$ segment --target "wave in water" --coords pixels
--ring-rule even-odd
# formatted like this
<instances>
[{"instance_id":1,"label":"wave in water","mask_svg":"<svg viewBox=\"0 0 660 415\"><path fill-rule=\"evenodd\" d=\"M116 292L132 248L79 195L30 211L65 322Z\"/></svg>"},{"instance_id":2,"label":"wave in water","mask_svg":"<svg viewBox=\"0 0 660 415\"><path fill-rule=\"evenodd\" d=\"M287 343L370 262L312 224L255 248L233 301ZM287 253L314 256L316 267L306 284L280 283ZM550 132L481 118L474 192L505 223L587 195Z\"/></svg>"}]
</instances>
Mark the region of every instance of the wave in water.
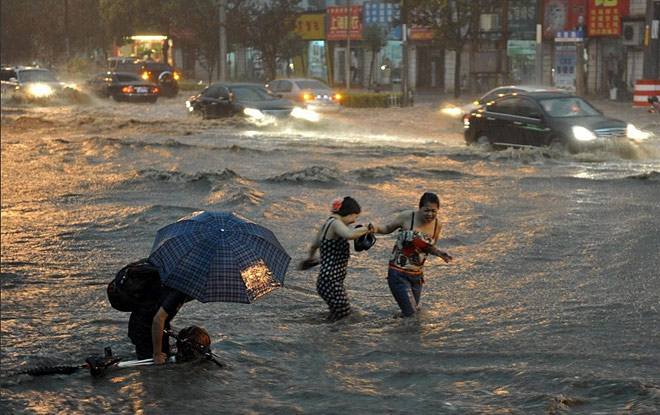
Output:
<instances>
[{"instance_id":1,"label":"wave in water","mask_svg":"<svg viewBox=\"0 0 660 415\"><path fill-rule=\"evenodd\" d=\"M285 173L268 179L266 181L282 183L289 182L287 183L296 182L312 182L330 184L339 184L345 181L345 178L342 173L335 169L321 166L313 166L304 169Z\"/></svg>"},{"instance_id":2,"label":"wave in water","mask_svg":"<svg viewBox=\"0 0 660 415\"><path fill-rule=\"evenodd\" d=\"M193 183L203 181L212 184L230 181L230 182L247 183L248 181L229 168L221 171L209 172L204 172L186 173L174 170L172 171L166 171L154 169L145 169L137 172L138 177L146 180L157 181L161 181L175 183Z\"/></svg>"}]
</instances>

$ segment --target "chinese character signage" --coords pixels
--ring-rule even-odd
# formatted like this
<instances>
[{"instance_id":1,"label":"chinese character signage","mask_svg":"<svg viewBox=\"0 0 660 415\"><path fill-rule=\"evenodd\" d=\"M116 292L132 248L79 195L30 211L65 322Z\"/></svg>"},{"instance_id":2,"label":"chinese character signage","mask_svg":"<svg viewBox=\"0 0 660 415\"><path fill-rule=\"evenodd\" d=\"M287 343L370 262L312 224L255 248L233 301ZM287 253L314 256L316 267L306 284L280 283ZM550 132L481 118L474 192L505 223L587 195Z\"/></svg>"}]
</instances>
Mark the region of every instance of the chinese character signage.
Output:
<instances>
[{"instance_id":1,"label":"chinese character signage","mask_svg":"<svg viewBox=\"0 0 660 415\"><path fill-rule=\"evenodd\" d=\"M327 20L327 25L326 40L346 40L348 35L353 40L362 40L362 29L363 27L361 18L362 6L351 6L350 15L350 28L348 27L347 18L347 6L334 6L326 8Z\"/></svg>"},{"instance_id":2,"label":"chinese character signage","mask_svg":"<svg viewBox=\"0 0 660 415\"><path fill-rule=\"evenodd\" d=\"M303 40L323 40L325 37L325 14L304 14L297 18L295 32L301 35Z\"/></svg>"},{"instance_id":3,"label":"chinese character signage","mask_svg":"<svg viewBox=\"0 0 660 415\"><path fill-rule=\"evenodd\" d=\"M509 32L517 39L535 39L536 35L537 9L536 5L538 1L534 0L510 0L508 8L508 24Z\"/></svg>"},{"instance_id":4,"label":"chinese character signage","mask_svg":"<svg viewBox=\"0 0 660 415\"><path fill-rule=\"evenodd\" d=\"M589 36L621 36L621 18L628 16L629 12L630 0L589 0L589 10L587 23Z\"/></svg>"},{"instance_id":5,"label":"chinese character signage","mask_svg":"<svg viewBox=\"0 0 660 415\"><path fill-rule=\"evenodd\" d=\"M365 2L363 6L364 27L367 27L373 24L380 26L386 33L386 40L402 40L402 32L401 25L394 26L394 23L400 19L400 15L399 4L393 3Z\"/></svg>"},{"instance_id":6,"label":"chinese character signage","mask_svg":"<svg viewBox=\"0 0 660 415\"><path fill-rule=\"evenodd\" d=\"M572 91L575 91L576 67L576 59L577 57L575 47L566 47L556 48L555 53L555 62L554 85L555 87Z\"/></svg>"}]
</instances>

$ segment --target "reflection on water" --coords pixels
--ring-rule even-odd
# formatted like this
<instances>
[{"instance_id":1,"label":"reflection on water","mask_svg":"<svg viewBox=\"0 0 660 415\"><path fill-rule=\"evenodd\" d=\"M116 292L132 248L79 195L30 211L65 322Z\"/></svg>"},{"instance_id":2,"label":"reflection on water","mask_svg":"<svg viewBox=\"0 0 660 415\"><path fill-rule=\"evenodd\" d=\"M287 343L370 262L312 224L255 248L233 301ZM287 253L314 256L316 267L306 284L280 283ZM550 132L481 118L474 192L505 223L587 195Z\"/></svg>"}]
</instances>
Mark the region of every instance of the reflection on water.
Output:
<instances>
[{"instance_id":1,"label":"reflection on water","mask_svg":"<svg viewBox=\"0 0 660 415\"><path fill-rule=\"evenodd\" d=\"M437 110L417 108L417 117L394 118L397 112L342 112L324 117L311 128L299 123L259 128L236 119L205 122L188 116L176 100L147 107L101 102L91 107L3 108L2 133L2 404L7 413L143 413L148 414L195 413L570 413L653 413L658 411L660 265L657 251L660 222L659 160L651 150L630 159L617 154L550 157L540 149L487 152L462 145L460 125L438 120ZM414 209L423 191L436 191L441 199L439 219L444 225L438 245L456 256L451 265L434 258L428 259L419 316L412 319L396 318L398 310L385 281L388 260L396 235L382 235L368 252L352 253L346 284L354 315L333 325L326 321L326 306L314 289L317 269L301 271L290 265L284 287L270 292L252 304L186 302L172 324L176 328L199 324L211 334L213 349L228 366L221 369L204 362L118 370L96 380L83 370L71 375L6 377L6 373L31 367L81 363L87 355L102 355L104 346L111 346L117 356L135 357L125 332L128 316L109 307L104 288L121 266L148 255L157 230L197 210L232 210L273 230L295 264L306 256L312 236L329 213L328 205L334 198L351 194L363 206L359 221L381 223L403 209ZM257 281L266 274L254 269Z\"/></svg>"}]
</instances>

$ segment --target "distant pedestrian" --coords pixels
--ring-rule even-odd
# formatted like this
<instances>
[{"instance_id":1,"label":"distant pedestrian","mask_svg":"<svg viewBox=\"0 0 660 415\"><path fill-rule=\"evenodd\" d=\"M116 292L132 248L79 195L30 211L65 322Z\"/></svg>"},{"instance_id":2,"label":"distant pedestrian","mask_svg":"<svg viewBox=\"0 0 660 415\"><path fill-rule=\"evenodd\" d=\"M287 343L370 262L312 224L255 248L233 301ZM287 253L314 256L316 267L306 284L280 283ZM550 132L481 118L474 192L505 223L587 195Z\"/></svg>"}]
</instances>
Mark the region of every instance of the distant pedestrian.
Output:
<instances>
[{"instance_id":1,"label":"distant pedestrian","mask_svg":"<svg viewBox=\"0 0 660 415\"><path fill-rule=\"evenodd\" d=\"M385 225L368 225L374 233L388 234L398 229L399 231L395 245L390 256L387 280L390 290L401 310L404 317L409 317L414 315L419 304L424 280L423 267L428 254L438 256L448 263L453 260L452 255L436 247L436 243L440 234L442 227L437 218L439 207L439 199L436 194L427 192L423 194L419 202L419 209L403 211Z\"/></svg>"},{"instance_id":2,"label":"distant pedestrian","mask_svg":"<svg viewBox=\"0 0 660 415\"><path fill-rule=\"evenodd\" d=\"M320 267L316 287L319 294L327 304L330 310L330 321L336 321L349 315L351 310L344 283L347 273L347 266L350 255L349 240L354 240L369 232L368 227L348 228L351 224L355 223L361 211L361 207L356 200L350 197L343 197L332 202L331 215L318 232L311 246L308 259L303 262L314 263L316 251L320 249Z\"/></svg>"}]
</instances>

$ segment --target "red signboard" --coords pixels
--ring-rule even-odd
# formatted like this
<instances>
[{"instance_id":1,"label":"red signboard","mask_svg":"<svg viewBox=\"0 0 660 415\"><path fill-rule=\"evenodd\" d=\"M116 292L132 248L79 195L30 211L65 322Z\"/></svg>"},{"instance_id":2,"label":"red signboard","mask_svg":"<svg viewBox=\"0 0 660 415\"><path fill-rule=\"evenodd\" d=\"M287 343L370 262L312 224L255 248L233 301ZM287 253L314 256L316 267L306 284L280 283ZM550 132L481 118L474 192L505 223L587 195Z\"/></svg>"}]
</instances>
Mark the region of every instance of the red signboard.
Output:
<instances>
[{"instance_id":1,"label":"red signboard","mask_svg":"<svg viewBox=\"0 0 660 415\"><path fill-rule=\"evenodd\" d=\"M434 36L434 31L426 27L415 25L411 25L409 32L409 40L414 41L428 41L433 40Z\"/></svg>"},{"instance_id":2,"label":"red signboard","mask_svg":"<svg viewBox=\"0 0 660 415\"><path fill-rule=\"evenodd\" d=\"M346 40L349 35L351 40L361 40L363 27L361 18L362 6L351 6L350 15L350 29L347 25L347 7L343 6L332 6L326 8L327 22L326 40Z\"/></svg>"},{"instance_id":3,"label":"red signboard","mask_svg":"<svg viewBox=\"0 0 660 415\"><path fill-rule=\"evenodd\" d=\"M629 12L630 0L589 0L589 4L587 24L588 28L588 36L621 36L621 18L628 16Z\"/></svg>"}]
</instances>

